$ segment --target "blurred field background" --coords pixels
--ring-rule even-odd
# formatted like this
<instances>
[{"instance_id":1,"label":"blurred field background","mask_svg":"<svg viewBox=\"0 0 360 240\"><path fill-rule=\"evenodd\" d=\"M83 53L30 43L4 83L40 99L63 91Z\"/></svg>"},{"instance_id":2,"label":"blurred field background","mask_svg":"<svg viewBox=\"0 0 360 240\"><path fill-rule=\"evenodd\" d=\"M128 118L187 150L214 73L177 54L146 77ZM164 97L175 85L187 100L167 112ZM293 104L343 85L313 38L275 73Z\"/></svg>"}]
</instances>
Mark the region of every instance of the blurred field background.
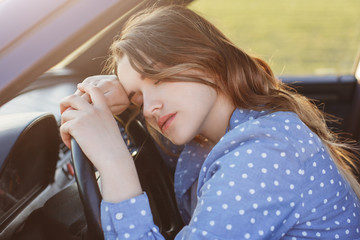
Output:
<instances>
[{"instance_id":1,"label":"blurred field background","mask_svg":"<svg viewBox=\"0 0 360 240\"><path fill-rule=\"evenodd\" d=\"M276 75L319 75L350 74L354 72L354 66L360 47L360 0L221 0L196 0L189 6L221 29L227 36L241 48L250 53L260 57L267 61L273 69Z\"/></svg>"}]
</instances>

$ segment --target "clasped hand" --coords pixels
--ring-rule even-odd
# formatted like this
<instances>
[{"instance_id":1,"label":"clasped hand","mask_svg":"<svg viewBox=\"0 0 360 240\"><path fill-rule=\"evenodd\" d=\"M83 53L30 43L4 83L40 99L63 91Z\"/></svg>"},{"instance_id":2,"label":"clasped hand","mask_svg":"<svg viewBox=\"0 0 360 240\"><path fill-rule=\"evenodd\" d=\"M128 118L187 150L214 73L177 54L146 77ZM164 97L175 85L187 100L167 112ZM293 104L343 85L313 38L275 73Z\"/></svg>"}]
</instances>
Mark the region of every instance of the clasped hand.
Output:
<instances>
[{"instance_id":1,"label":"clasped hand","mask_svg":"<svg viewBox=\"0 0 360 240\"><path fill-rule=\"evenodd\" d=\"M60 131L61 137L65 144L70 148L70 143L71 137L74 137L86 155L98 169L112 159L117 158L125 151L127 152L127 148L124 144L113 114L119 114L125 110L130 104L129 100L125 91L115 75L100 75L87 78L78 85L78 89L74 94L64 98L60 103L61 119L61 124Z\"/></svg>"}]
</instances>

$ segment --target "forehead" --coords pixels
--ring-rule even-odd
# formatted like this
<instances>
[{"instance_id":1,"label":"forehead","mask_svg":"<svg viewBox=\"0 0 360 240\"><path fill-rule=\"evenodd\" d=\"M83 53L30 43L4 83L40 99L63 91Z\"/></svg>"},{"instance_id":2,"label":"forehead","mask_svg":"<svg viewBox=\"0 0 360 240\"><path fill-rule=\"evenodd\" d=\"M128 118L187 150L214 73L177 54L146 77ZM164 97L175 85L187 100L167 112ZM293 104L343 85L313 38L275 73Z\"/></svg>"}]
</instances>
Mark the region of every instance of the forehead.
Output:
<instances>
[{"instance_id":1,"label":"forehead","mask_svg":"<svg viewBox=\"0 0 360 240\"><path fill-rule=\"evenodd\" d=\"M127 56L125 55L124 55L121 57L116 58L116 73L117 75L123 73L121 72L127 71L128 68L131 68L132 69L131 65Z\"/></svg>"},{"instance_id":2,"label":"forehead","mask_svg":"<svg viewBox=\"0 0 360 240\"><path fill-rule=\"evenodd\" d=\"M140 74L136 71L134 69L131 65L127 56L125 54L124 56L118 59L116 63L116 73L115 73L118 77L121 83L126 81L126 79L132 79L138 77L140 77Z\"/></svg>"},{"instance_id":3,"label":"forehead","mask_svg":"<svg viewBox=\"0 0 360 240\"><path fill-rule=\"evenodd\" d=\"M147 57L143 56L143 54L139 54L143 57L145 58L141 59L136 59L140 61L140 63L132 61L132 63L130 63L131 59L126 55L124 54L122 57L116 58L116 65L115 70L116 70L115 74L122 74L120 73L122 72L117 69L122 68L123 73L129 69L130 69L137 73L139 76L143 75L135 70L136 69L141 72L148 68L153 68L155 64ZM136 65L135 68L131 65L134 64Z\"/></svg>"},{"instance_id":4,"label":"forehead","mask_svg":"<svg viewBox=\"0 0 360 240\"><path fill-rule=\"evenodd\" d=\"M116 70L115 74L116 74L120 82L124 88L128 95L133 91L134 91L138 90L136 89L141 83L141 75L137 72L134 70L129 61L128 57L125 54L124 56L118 59L116 63Z\"/></svg>"}]
</instances>

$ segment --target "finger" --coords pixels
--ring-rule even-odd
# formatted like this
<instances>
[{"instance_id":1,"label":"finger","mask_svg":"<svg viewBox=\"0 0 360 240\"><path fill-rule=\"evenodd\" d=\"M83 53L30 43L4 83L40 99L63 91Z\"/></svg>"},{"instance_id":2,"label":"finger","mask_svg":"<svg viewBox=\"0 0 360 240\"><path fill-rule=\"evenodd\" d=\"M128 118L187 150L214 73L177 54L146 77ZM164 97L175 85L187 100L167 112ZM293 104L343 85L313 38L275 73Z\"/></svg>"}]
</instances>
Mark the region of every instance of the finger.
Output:
<instances>
[{"instance_id":1,"label":"finger","mask_svg":"<svg viewBox=\"0 0 360 240\"><path fill-rule=\"evenodd\" d=\"M71 107L66 108L63 112L60 113L63 114L67 111L70 110L75 110Z\"/></svg>"},{"instance_id":2,"label":"finger","mask_svg":"<svg viewBox=\"0 0 360 240\"><path fill-rule=\"evenodd\" d=\"M77 95L81 96L81 95L85 94L82 92L78 89L77 89L74 94Z\"/></svg>"},{"instance_id":3,"label":"finger","mask_svg":"<svg viewBox=\"0 0 360 240\"><path fill-rule=\"evenodd\" d=\"M64 123L72 120L81 116L84 113L81 111L75 110L71 108L68 108L67 110L62 113L61 118L61 124L65 124Z\"/></svg>"},{"instance_id":4,"label":"finger","mask_svg":"<svg viewBox=\"0 0 360 240\"><path fill-rule=\"evenodd\" d=\"M70 98L74 98L73 96L75 95L71 95L69 96L68 96L64 98L60 101L60 113L62 114L69 109L75 109L70 105L69 101L71 101Z\"/></svg>"},{"instance_id":5,"label":"finger","mask_svg":"<svg viewBox=\"0 0 360 240\"><path fill-rule=\"evenodd\" d=\"M67 122L63 124L60 127L60 135L62 140L66 146L70 149L71 149L71 143L70 126L71 122Z\"/></svg>"},{"instance_id":6,"label":"finger","mask_svg":"<svg viewBox=\"0 0 360 240\"><path fill-rule=\"evenodd\" d=\"M80 83L77 85L78 89L76 92L76 94L83 97L87 102L92 103L92 101L90 95L86 92L85 87L86 86L96 87L99 88L104 95L109 93L109 90L111 93L111 87L112 85L107 82L104 83L100 82L90 82L89 84L87 83Z\"/></svg>"},{"instance_id":7,"label":"finger","mask_svg":"<svg viewBox=\"0 0 360 240\"><path fill-rule=\"evenodd\" d=\"M87 101L87 102L92 103L90 98L89 94L85 93L86 92L80 91L79 89L73 94L80 96Z\"/></svg>"},{"instance_id":8,"label":"finger","mask_svg":"<svg viewBox=\"0 0 360 240\"><path fill-rule=\"evenodd\" d=\"M104 83L103 87L105 98L109 101L108 104L111 105L128 105L130 104L127 92L126 91L122 85L118 80L115 81L111 83L109 82Z\"/></svg>"},{"instance_id":9,"label":"finger","mask_svg":"<svg viewBox=\"0 0 360 240\"><path fill-rule=\"evenodd\" d=\"M105 93L106 93L110 92L114 90L114 86L115 87L120 84L118 80L116 79L118 78L109 78L105 81L106 80L97 83L95 86L99 88Z\"/></svg>"},{"instance_id":10,"label":"finger","mask_svg":"<svg viewBox=\"0 0 360 240\"><path fill-rule=\"evenodd\" d=\"M88 102L88 103L92 103L90 95L87 93L85 93L80 96Z\"/></svg>"},{"instance_id":11,"label":"finger","mask_svg":"<svg viewBox=\"0 0 360 240\"><path fill-rule=\"evenodd\" d=\"M97 86L103 82L106 81L110 81L114 79L117 79L117 76L113 75L94 75L96 76L91 76L85 79L82 83L89 84L96 86Z\"/></svg>"},{"instance_id":12,"label":"finger","mask_svg":"<svg viewBox=\"0 0 360 240\"><path fill-rule=\"evenodd\" d=\"M114 85L114 83L112 83L112 79L105 79L102 81L93 81L88 83L86 82L81 83L77 85L79 92L85 92L84 87L88 85L89 86L98 87L104 94L109 92L113 89Z\"/></svg>"},{"instance_id":13,"label":"finger","mask_svg":"<svg viewBox=\"0 0 360 240\"><path fill-rule=\"evenodd\" d=\"M111 112L115 115L118 115L125 111L129 106L131 104L121 104L119 105L114 105L110 107Z\"/></svg>"},{"instance_id":14,"label":"finger","mask_svg":"<svg viewBox=\"0 0 360 240\"><path fill-rule=\"evenodd\" d=\"M80 96L81 96L85 93L81 91L79 89L80 84L78 84L77 87L77 89L74 94Z\"/></svg>"},{"instance_id":15,"label":"finger","mask_svg":"<svg viewBox=\"0 0 360 240\"><path fill-rule=\"evenodd\" d=\"M106 77L106 75L94 75L96 76L91 76L86 78L82 83L95 85L102 79Z\"/></svg>"},{"instance_id":16,"label":"finger","mask_svg":"<svg viewBox=\"0 0 360 240\"><path fill-rule=\"evenodd\" d=\"M61 100L60 105L60 111L62 115L66 109L67 110L70 107L74 109L84 109L90 106L88 102L86 100L79 96L74 94L66 97Z\"/></svg>"},{"instance_id":17,"label":"finger","mask_svg":"<svg viewBox=\"0 0 360 240\"><path fill-rule=\"evenodd\" d=\"M108 106L106 100L106 99L102 90L95 86L92 86L88 84L82 84L80 90L86 92L89 96L90 100L94 105L102 107L106 107Z\"/></svg>"}]
</instances>

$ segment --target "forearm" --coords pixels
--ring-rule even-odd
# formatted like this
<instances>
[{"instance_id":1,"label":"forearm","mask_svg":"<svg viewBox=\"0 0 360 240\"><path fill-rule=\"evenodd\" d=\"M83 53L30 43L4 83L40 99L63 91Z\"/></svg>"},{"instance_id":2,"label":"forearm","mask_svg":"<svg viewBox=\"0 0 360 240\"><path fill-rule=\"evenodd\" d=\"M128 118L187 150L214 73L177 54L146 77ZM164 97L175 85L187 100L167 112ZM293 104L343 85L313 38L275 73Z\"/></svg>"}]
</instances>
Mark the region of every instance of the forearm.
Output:
<instances>
[{"instance_id":1,"label":"forearm","mask_svg":"<svg viewBox=\"0 0 360 240\"><path fill-rule=\"evenodd\" d=\"M114 158L110 161L106 161L107 163L106 165L102 165L99 171L101 176L102 196L105 201L116 203L140 195L142 191L139 179L136 170L134 162L132 158L125 145L126 144L120 144L114 153L118 152L111 157Z\"/></svg>"}]
</instances>

